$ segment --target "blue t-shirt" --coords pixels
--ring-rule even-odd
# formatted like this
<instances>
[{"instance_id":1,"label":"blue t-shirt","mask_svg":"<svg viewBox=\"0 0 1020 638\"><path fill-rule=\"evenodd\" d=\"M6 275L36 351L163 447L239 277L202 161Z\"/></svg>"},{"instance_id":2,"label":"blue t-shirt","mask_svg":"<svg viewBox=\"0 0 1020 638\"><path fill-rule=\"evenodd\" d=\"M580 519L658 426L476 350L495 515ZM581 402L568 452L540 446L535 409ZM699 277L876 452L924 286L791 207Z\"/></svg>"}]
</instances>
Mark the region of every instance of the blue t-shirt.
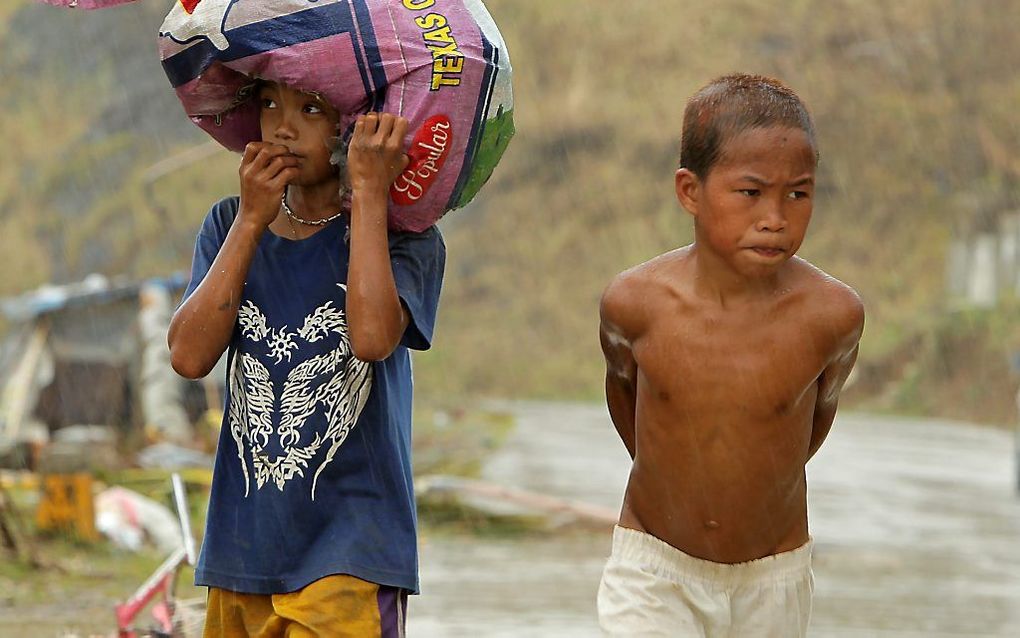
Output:
<instances>
[{"instance_id":1,"label":"blue t-shirt","mask_svg":"<svg viewBox=\"0 0 1020 638\"><path fill-rule=\"evenodd\" d=\"M411 467L412 372L408 349L429 349L445 265L445 247L439 231L433 227L422 233L391 234L388 245L397 292L411 319L399 346L384 362L364 363L352 355L345 313L345 299L349 254L347 221L339 219L312 236L295 242L266 231L262 236L248 272L234 333L228 349L226 406L217 450L204 541L196 572L196 583L245 593L268 594L295 591L324 576L343 573L379 584L418 591L416 516ZM203 280L224 241L240 204L235 196L214 204L199 233L186 299Z\"/></svg>"}]
</instances>

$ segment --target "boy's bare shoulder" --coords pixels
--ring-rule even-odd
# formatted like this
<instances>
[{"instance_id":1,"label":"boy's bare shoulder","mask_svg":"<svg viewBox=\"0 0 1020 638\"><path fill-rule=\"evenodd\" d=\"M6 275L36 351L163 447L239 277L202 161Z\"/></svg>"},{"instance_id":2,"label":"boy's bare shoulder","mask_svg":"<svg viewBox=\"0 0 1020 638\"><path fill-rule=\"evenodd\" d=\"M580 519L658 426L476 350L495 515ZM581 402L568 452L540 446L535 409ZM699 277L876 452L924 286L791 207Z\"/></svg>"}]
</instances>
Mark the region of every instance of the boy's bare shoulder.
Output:
<instances>
[{"instance_id":1,"label":"boy's bare shoulder","mask_svg":"<svg viewBox=\"0 0 1020 638\"><path fill-rule=\"evenodd\" d=\"M864 305L859 295L853 288L805 260L796 257L790 262L794 269L794 280L803 295L808 314L838 334L859 337L863 327L865 315Z\"/></svg>"},{"instance_id":2,"label":"boy's bare shoulder","mask_svg":"<svg viewBox=\"0 0 1020 638\"><path fill-rule=\"evenodd\" d=\"M656 300L667 294L677 278L676 273L681 269L689 253L689 246L671 251L622 272L613 278L602 295L600 309L602 320L623 329L627 332L638 331L656 307Z\"/></svg>"}]
</instances>

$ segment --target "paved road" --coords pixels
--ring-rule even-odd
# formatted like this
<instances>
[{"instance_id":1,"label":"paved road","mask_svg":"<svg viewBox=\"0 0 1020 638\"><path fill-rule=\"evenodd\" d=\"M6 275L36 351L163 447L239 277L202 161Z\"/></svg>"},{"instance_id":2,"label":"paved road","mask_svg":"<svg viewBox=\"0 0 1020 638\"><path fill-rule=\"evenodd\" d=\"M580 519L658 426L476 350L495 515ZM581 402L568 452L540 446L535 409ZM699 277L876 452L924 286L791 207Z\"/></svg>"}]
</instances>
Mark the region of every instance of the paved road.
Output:
<instances>
[{"instance_id":1,"label":"paved road","mask_svg":"<svg viewBox=\"0 0 1020 638\"><path fill-rule=\"evenodd\" d=\"M811 528L815 539L816 599L810 635L819 637L936 638L1020 636L1020 503L1013 491L1013 438L1008 432L966 424L841 414L825 446L809 466ZM539 540L505 541L423 538L422 581L425 594L412 600L408 634L417 638L589 637L598 635L594 617L594 597L602 564L608 552L608 537L583 533ZM509 406L519 419L513 436L484 469L485 479L618 508L629 463L603 408L597 406L530 403Z\"/></svg>"}]
</instances>

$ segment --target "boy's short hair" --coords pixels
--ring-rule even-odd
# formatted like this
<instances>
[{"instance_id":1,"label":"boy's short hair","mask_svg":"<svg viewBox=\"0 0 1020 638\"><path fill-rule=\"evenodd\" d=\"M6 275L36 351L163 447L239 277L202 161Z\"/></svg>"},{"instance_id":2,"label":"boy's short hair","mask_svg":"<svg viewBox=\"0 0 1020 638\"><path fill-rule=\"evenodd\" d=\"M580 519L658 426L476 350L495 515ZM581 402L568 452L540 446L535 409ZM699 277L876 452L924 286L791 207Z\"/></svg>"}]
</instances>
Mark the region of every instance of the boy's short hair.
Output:
<instances>
[{"instance_id":1,"label":"boy's short hair","mask_svg":"<svg viewBox=\"0 0 1020 638\"><path fill-rule=\"evenodd\" d=\"M801 129L807 136L818 157L813 122L804 104L794 91L778 80L764 76L745 74L731 74L714 79L698 91L689 99L685 109L681 142L680 166L689 170L702 179L706 178L711 169L720 160L723 144L738 134L749 129L779 126Z\"/></svg>"}]
</instances>

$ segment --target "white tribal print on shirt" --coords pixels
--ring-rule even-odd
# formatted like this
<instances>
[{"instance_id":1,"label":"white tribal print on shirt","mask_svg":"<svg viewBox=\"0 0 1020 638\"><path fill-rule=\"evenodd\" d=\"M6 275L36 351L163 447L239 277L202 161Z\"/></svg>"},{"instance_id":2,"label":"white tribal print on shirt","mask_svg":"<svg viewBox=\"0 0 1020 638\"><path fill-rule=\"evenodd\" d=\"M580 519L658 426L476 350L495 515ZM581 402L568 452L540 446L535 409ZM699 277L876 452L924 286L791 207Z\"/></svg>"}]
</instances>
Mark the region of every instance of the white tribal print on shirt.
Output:
<instances>
[{"instance_id":1,"label":"white tribal print on shirt","mask_svg":"<svg viewBox=\"0 0 1020 638\"><path fill-rule=\"evenodd\" d=\"M327 301L306 316L300 330L269 326L266 315L249 299L239 310L238 317L242 338L263 345L274 365L295 361L278 396L266 364L246 348L238 348L232 361L229 375L230 401L227 420L244 476L246 498L249 494L250 480L244 454L250 455L257 490L271 482L282 492L293 477L304 477L310 464L315 465L311 493L314 501L318 476L330 462L354 426L367 400L372 384L372 366L353 357L344 311L334 306L334 300ZM302 360L302 346L335 335L339 337L337 348ZM315 437L301 436L306 423L325 423L325 430L313 432ZM274 441L283 453L271 459L268 449ZM320 411L325 418L310 418ZM324 446L325 452L320 461L318 455Z\"/></svg>"}]
</instances>

